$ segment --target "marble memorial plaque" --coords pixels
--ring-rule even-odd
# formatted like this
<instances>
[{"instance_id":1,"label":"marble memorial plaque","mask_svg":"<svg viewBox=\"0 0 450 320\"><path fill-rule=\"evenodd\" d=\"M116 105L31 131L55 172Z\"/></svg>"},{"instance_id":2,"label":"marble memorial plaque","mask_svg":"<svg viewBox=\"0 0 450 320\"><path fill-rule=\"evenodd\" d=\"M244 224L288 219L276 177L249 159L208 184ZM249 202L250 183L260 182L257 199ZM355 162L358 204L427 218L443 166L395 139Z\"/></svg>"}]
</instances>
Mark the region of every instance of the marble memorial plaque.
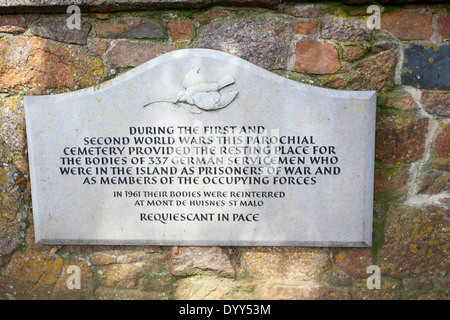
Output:
<instances>
[{"instance_id":1,"label":"marble memorial plaque","mask_svg":"<svg viewBox=\"0 0 450 320\"><path fill-rule=\"evenodd\" d=\"M187 49L168 53L152 60L101 85L65 94L24 97L36 242L44 244L143 244L166 245L287 245L322 246L371 246L375 115L376 93L372 91L338 91L306 85L281 77L234 56L218 51L203 49Z\"/></svg>"}]
</instances>

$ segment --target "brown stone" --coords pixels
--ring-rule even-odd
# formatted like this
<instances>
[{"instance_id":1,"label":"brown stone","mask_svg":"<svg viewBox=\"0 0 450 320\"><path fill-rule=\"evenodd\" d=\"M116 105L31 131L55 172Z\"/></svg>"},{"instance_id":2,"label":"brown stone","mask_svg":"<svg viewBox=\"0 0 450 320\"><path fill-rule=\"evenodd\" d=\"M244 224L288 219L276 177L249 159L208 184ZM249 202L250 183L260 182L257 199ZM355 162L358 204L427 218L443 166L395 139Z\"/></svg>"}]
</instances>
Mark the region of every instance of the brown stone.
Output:
<instances>
[{"instance_id":1,"label":"brown stone","mask_svg":"<svg viewBox=\"0 0 450 320\"><path fill-rule=\"evenodd\" d=\"M209 10L203 13L198 14L194 14L194 19L195 21L204 22L209 21L214 19L223 18L229 16L229 12L212 9L213 10Z\"/></svg>"},{"instance_id":2,"label":"brown stone","mask_svg":"<svg viewBox=\"0 0 450 320\"><path fill-rule=\"evenodd\" d=\"M81 24L80 29L69 29L67 25L67 17L63 17L41 16L41 19L31 26L29 30L32 34L38 36L62 42L84 45L87 43L87 38L91 27L89 23L81 19Z\"/></svg>"},{"instance_id":3,"label":"brown stone","mask_svg":"<svg viewBox=\"0 0 450 320\"><path fill-rule=\"evenodd\" d=\"M105 52L104 56L111 66L115 68L135 67L166 52L172 51L178 48L183 48L185 47L172 44L151 43L135 42L128 40L115 40L110 43L110 48Z\"/></svg>"},{"instance_id":4,"label":"brown stone","mask_svg":"<svg viewBox=\"0 0 450 320\"><path fill-rule=\"evenodd\" d=\"M391 51L395 50L398 46L398 44L394 43L380 43L382 44L377 44L372 47L372 52L375 53L379 53L385 51Z\"/></svg>"},{"instance_id":5,"label":"brown stone","mask_svg":"<svg viewBox=\"0 0 450 320\"><path fill-rule=\"evenodd\" d=\"M318 8L308 8L295 13L295 16L305 18L319 18L325 15L327 13L323 10Z\"/></svg>"},{"instance_id":6,"label":"brown stone","mask_svg":"<svg viewBox=\"0 0 450 320\"><path fill-rule=\"evenodd\" d=\"M104 38L145 38L154 39L163 37L164 35L161 25L155 21L143 18L123 18L119 19L100 20L94 23L94 27L97 37Z\"/></svg>"},{"instance_id":7,"label":"brown stone","mask_svg":"<svg viewBox=\"0 0 450 320\"><path fill-rule=\"evenodd\" d=\"M373 264L372 252L368 249L349 249L351 250L342 251L335 255L335 263L348 274L354 277L360 278L361 277L366 277L367 275L366 271L368 266Z\"/></svg>"},{"instance_id":8,"label":"brown stone","mask_svg":"<svg viewBox=\"0 0 450 320\"><path fill-rule=\"evenodd\" d=\"M380 289L369 289L367 285L367 279L357 279L353 285L350 289L350 293L353 300L398 300L400 296L400 292L401 286L399 280L388 278L382 276L380 281L381 287Z\"/></svg>"},{"instance_id":9,"label":"brown stone","mask_svg":"<svg viewBox=\"0 0 450 320\"><path fill-rule=\"evenodd\" d=\"M375 151L377 160L388 163L408 163L416 161L422 158L425 150L425 145L426 135L428 131L428 118L415 119L408 117L403 117L394 115L378 116L376 127L376 136Z\"/></svg>"},{"instance_id":10,"label":"brown stone","mask_svg":"<svg viewBox=\"0 0 450 320\"><path fill-rule=\"evenodd\" d=\"M297 26L295 32L295 34L310 35L312 35L316 33L318 23L315 21L300 21Z\"/></svg>"},{"instance_id":11,"label":"brown stone","mask_svg":"<svg viewBox=\"0 0 450 320\"><path fill-rule=\"evenodd\" d=\"M423 107L426 112L432 115L443 116L450 116L450 94L446 93L440 93L422 92L421 99L421 103Z\"/></svg>"},{"instance_id":12,"label":"brown stone","mask_svg":"<svg viewBox=\"0 0 450 320\"><path fill-rule=\"evenodd\" d=\"M397 166L393 167L376 168L374 178L375 200L386 200L388 201L405 195L407 191L407 184L409 176L409 168L401 166L401 167Z\"/></svg>"},{"instance_id":13,"label":"brown stone","mask_svg":"<svg viewBox=\"0 0 450 320\"><path fill-rule=\"evenodd\" d=\"M173 40L177 41L178 40L191 40L193 36L194 27L191 21L170 21L167 26L168 26L172 39Z\"/></svg>"},{"instance_id":14,"label":"brown stone","mask_svg":"<svg viewBox=\"0 0 450 320\"><path fill-rule=\"evenodd\" d=\"M340 68L337 51L334 45L330 43L324 43L314 40L302 40L296 43L296 57L295 70L299 72L303 72L317 74L327 74L337 72Z\"/></svg>"},{"instance_id":15,"label":"brown stone","mask_svg":"<svg viewBox=\"0 0 450 320\"><path fill-rule=\"evenodd\" d=\"M314 282L307 282L307 283L296 285L290 285L274 283L269 283L264 286L261 298L265 300L347 300L351 299L350 295L346 291L327 287Z\"/></svg>"},{"instance_id":16,"label":"brown stone","mask_svg":"<svg viewBox=\"0 0 450 320\"><path fill-rule=\"evenodd\" d=\"M108 73L101 59L93 56L89 55L80 48L71 48L56 44L52 41L36 37L27 37L15 36L6 38L0 39L0 54L3 58L0 62L0 92L16 93L21 92L40 94L57 93L65 92L91 86L97 84L102 81L107 77Z\"/></svg>"},{"instance_id":17,"label":"brown stone","mask_svg":"<svg viewBox=\"0 0 450 320\"><path fill-rule=\"evenodd\" d=\"M89 300L93 299L94 283L92 270L85 261L79 260L71 260L66 263L63 267L59 278L55 284L52 291L50 298L53 300ZM74 288L70 289L68 286L68 282L71 283L70 277L74 274L73 270L70 274L68 268L71 266L76 266L79 268L80 284L80 288Z\"/></svg>"},{"instance_id":18,"label":"brown stone","mask_svg":"<svg viewBox=\"0 0 450 320\"><path fill-rule=\"evenodd\" d=\"M353 62L361 58L365 54L366 50L367 49L363 46L343 46L343 59L350 62Z\"/></svg>"},{"instance_id":19,"label":"brown stone","mask_svg":"<svg viewBox=\"0 0 450 320\"><path fill-rule=\"evenodd\" d=\"M327 264L330 255L328 250L324 249L316 249L296 247L288 247L284 248L278 247L256 247L246 249L242 254L242 259L247 273L254 278L275 281L279 283L288 283L296 281L310 280L314 278L318 270Z\"/></svg>"},{"instance_id":20,"label":"brown stone","mask_svg":"<svg viewBox=\"0 0 450 320\"><path fill-rule=\"evenodd\" d=\"M430 14L426 14L404 11L392 12L381 15L381 28L386 30L394 36L401 40L419 40L421 39L425 40L430 38L432 34L431 19Z\"/></svg>"},{"instance_id":21,"label":"brown stone","mask_svg":"<svg viewBox=\"0 0 450 320\"><path fill-rule=\"evenodd\" d=\"M356 64L350 74L351 79L352 77L351 85L356 90L364 90L385 91L390 89L393 87L394 83L393 79L397 62L397 53L387 52L389 53L382 53Z\"/></svg>"},{"instance_id":22,"label":"brown stone","mask_svg":"<svg viewBox=\"0 0 450 320\"><path fill-rule=\"evenodd\" d=\"M62 259L56 256L46 255L30 251L18 252L13 255L8 265L4 268L0 278L0 286L8 293L19 299L50 299L53 288L60 277L62 270L63 263Z\"/></svg>"},{"instance_id":23,"label":"brown stone","mask_svg":"<svg viewBox=\"0 0 450 320\"><path fill-rule=\"evenodd\" d=\"M234 278L236 274L228 254L224 252L221 248L215 247L180 247L177 254L174 254L172 258L172 274L176 276L182 276L198 274L213 274L226 277Z\"/></svg>"},{"instance_id":24,"label":"brown stone","mask_svg":"<svg viewBox=\"0 0 450 320\"><path fill-rule=\"evenodd\" d=\"M359 18L345 18L333 17L324 21L324 24L322 28L322 37L325 39L332 39L342 41L357 41L370 40L372 37L373 31L367 27L366 20Z\"/></svg>"},{"instance_id":25,"label":"brown stone","mask_svg":"<svg viewBox=\"0 0 450 320\"><path fill-rule=\"evenodd\" d=\"M96 54L101 56L102 55L107 51L109 43L108 41L104 39L94 38L88 38L87 43L88 49L92 52Z\"/></svg>"},{"instance_id":26,"label":"brown stone","mask_svg":"<svg viewBox=\"0 0 450 320\"><path fill-rule=\"evenodd\" d=\"M437 156L441 158L450 158L450 125L448 124L444 124L441 131L438 135L435 141L434 145Z\"/></svg>"},{"instance_id":27,"label":"brown stone","mask_svg":"<svg viewBox=\"0 0 450 320\"><path fill-rule=\"evenodd\" d=\"M449 39L450 37L450 16L445 16L447 17L440 16L438 19L439 30L440 34L443 39Z\"/></svg>"},{"instance_id":28,"label":"brown stone","mask_svg":"<svg viewBox=\"0 0 450 320\"><path fill-rule=\"evenodd\" d=\"M388 272L393 276L445 276L448 272L448 256L449 248L448 233L449 223L446 217L447 210L443 207L437 206L406 206L394 206L388 211L385 227L384 243L382 245L380 253L381 259L381 263L380 267L384 273Z\"/></svg>"},{"instance_id":29,"label":"brown stone","mask_svg":"<svg viewBox=\"0 0 450 320\"><path fill-rule=\"evenodd\" d=\"M97 274L96 276L100 285L105 286L119 288L135 288L137 284L138 280L142 275L144 263L140 263L128 264L118 264L100 267L98 267Z\"/></svg>"},{"instance_id":30,"label":"brown stone","mask_svg":"<svg viewBox=\"0 0 450 320\"><path fill-rule=\"evenodd\" d=\"M0 32L13 33L21 33L25 32L27 28L27 24L24 16L22 15L1 15L0 18Z\"/></svg>"},{"instance_id":31,"label":"brown stone","mask_svg":"<svg viewBox=\"0 0 450 320\"><path fill-rule=\"evenodd\" d=\"M196 46L200 48L206 48L224 51L251 62L265 69L281 69L286 68L289 56L289 45L293 35L295 26L292 21L285 21L269 19L247 18L238 18L236 19L230 19L216 20L206 25L199 28Z\"/></svg>"},{"instance_id":32,"label":"brown stone","mask_svg":"<svg viewBox=\"0 0 450 320\"><path fill-rule=\"evenodd\" d=\"M450 174L443 172L438 172L434 170L430 170L430 171L425 173L425 177L420 181L418 189L418 193L423 193L429 195L439 194L439 193L450 189Z\"/></svg>"}]
</instances>

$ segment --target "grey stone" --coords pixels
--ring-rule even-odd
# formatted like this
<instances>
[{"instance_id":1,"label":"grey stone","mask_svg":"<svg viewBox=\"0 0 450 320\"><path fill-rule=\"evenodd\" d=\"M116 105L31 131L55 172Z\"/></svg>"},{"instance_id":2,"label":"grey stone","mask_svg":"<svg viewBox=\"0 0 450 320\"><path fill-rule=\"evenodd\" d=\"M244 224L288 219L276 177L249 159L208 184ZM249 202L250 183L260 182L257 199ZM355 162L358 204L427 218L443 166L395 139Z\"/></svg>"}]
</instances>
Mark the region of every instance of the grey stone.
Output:
<instances>
[{"instance_id":1,"label":"grey stone","mask_svg":"<svg viewBox=\"0 0 450 320\"><path fill-rule=\"evenodd\" d=\"M197 47L219 50L229 53L251 62L265 69L277 69L286 68L289 54L290 44L295 27L294 23L267 19L241 18L216 21L201 27L198 31L198 38Z\"/></svg>"},{"instance_id":2,"label":"grey stone","mask_svg":"<svg viewBox=\"0 0 450 320\"><path fill-rule=\"evenodd\" d=\"M32 26L30 27L29 31L34 35L62 42L84 45L87 44L87 38L91 27L89 23L81 19L81 29L69 29L67 25L67 16L59 17L42 16L40 20Z\"/></svg>"}]
</instances>

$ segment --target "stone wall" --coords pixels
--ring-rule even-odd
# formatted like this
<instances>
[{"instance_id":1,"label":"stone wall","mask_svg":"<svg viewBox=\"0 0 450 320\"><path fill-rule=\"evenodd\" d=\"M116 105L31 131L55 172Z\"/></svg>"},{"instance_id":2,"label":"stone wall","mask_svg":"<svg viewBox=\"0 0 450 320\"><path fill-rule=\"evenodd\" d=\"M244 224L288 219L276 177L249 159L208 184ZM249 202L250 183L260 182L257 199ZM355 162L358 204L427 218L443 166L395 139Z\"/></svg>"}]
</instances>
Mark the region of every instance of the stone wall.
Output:
<instances>
[{"instance_id":1,"label":"stone wall","mask_svg":"<svg viewBox=\"0 0 450 320\"><path fill-rule=\"evenodd\" d=\"M449 299L449 262L450 92L450 6L442 4L416 4L412 3L390 6L381 2L381 29L370 30L367 26L366 1L356 5L324 2L262 1L128 1L141 5L120 7L119 1L99 0L79 1L83 6L81 30L70 30L65 27L68 14L55 12L54 7L62 8L77 1L47 1L13 0L0 6L0 34L0 299ZM184 48L209 48L222 50L243 58L284 77L312 85L343 90L378 90L373 248L241 247L75 246L40 245L35 243L24 116L23 97L29 95L62 93L99 84L166 52ZM367 268L372 264L381 269L381 289L367 288ZM81 273L81 289L69 289L67 285L70 265L79 266Z\"/></svg>"}]
</instances>

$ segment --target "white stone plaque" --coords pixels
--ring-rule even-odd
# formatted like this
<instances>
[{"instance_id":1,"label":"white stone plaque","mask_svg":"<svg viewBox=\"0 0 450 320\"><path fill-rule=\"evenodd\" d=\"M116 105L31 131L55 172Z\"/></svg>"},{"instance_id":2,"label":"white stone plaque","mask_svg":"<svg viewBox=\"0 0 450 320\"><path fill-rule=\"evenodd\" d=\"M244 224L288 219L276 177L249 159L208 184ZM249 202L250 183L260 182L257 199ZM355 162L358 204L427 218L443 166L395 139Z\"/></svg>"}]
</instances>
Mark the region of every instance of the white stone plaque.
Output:
<instances>
[{"instance_id":1,"label":"white stone plaque","mask_svg":"<svg viewBox=\"0 0 450 320\"><path fill-rule=\"evenodd\" d=\"M165 54L99 86L65 94L25 97L25 107L36 241L43 244L143 244L166 245L265 245L339 246L371 246L375 115L376 93L333 90L310 86L286 79L226 53L203 49L188 49Z\"/></svg>"}]
</instances>

